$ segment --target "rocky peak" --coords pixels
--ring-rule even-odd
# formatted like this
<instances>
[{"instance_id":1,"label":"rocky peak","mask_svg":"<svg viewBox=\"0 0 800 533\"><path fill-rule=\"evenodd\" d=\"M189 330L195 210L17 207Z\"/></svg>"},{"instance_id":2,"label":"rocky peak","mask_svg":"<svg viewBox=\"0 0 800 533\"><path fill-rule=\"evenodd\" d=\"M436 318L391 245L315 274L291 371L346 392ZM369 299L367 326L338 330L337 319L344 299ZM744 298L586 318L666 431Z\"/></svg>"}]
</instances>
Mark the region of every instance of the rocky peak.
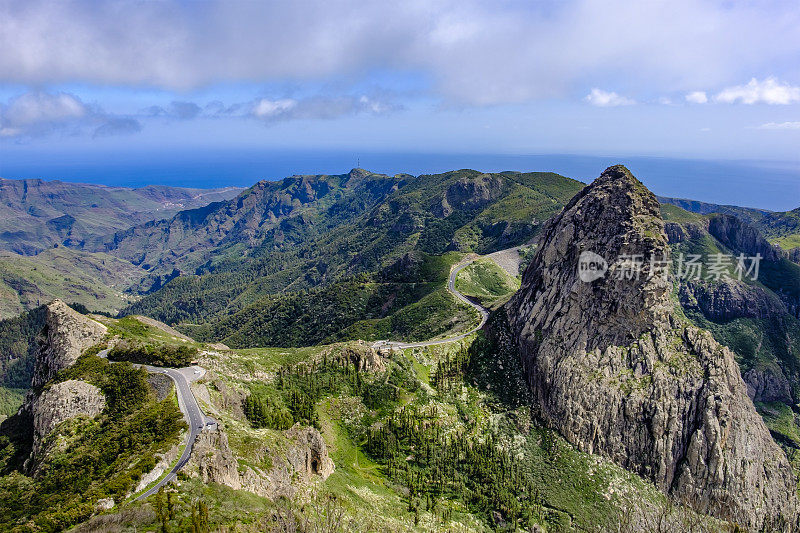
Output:
<instances>
[{"instance_id":1,"label":"rocky peak","mask_svg":"<svg viewBox=\"0 0 800 533\"><path fill-rule=\"evenodd\" d=\"M652 480L662 490L699 511L755 529L786 530L797 526L797 503L794 475L784 453L775 443L750 400L732 352L716 343L711 334L684 323L674 311L670 295L672 284L660 263L669 259L669 250L657 199L623 166L611 167L577 195L545 226L536 255L524 274L521 288L504 309L531 388L534 410L543 421L583 451L605 455L626 468Z\"/></svg>"},{"instance_id":2,"label":"rocky peak","mask_svg":"<svg viewBox=\"0 0 800 533\"><path fill-rule=\"evenodd\" d=\"M48 436L64 421L81 416L92 418L100 414L105 406L105 398L99 388L82 380L67 380L45 388L28 406L33 424L33 438L32 451L28 460L25 465L35 477L38 472L42 458L50 453L46 445ZM59 443L51 443L51 448L57 448Z\"/></svg>"},{"instance_id":3,"label":"rocky peak","mask_svg":"<svg viewBox=\"0 0 800 533\"><path fill-rule=\"evenodd\" d=\"M657 200L624 166L615 166L608 169L593 183L573 198L561 213L547 223L540 238L540 246L532 262L523 275L522 287L510 305L519 307L516 316L522 321L514 326L528 333L538 330L561 331L573 349L587 350L630 342L655 325L666 320L671 307L669 299L670 284L661 275L650 276L650 260L658 262L669 258L669 251ZM579 270L582 254L584 259L596 258L599 268L608 267L606 274L588 282L581 281ZM643 271L633 280L623 273L625 269L633 268L625 258L641 260ZM583 320L574 336L567 329L572 315L581 316ZM555 308L558 312L546 312Z\"/></svg>"},{"instance_id":4,"label":"rocky peak","mask_svg":"<svg viewBox=\"0 0 800 533\"><path fill-rule=\"evenodd\" d=\"M57 299L46 305L46 312L45 325L39 340L39 346L35 362L33 379L31 384L32 388L39 388L48 381L59 371L72 365L85 349L102 341L107 331L105 326L75 311L63 302Z\"/></svg>"}]
</instances>

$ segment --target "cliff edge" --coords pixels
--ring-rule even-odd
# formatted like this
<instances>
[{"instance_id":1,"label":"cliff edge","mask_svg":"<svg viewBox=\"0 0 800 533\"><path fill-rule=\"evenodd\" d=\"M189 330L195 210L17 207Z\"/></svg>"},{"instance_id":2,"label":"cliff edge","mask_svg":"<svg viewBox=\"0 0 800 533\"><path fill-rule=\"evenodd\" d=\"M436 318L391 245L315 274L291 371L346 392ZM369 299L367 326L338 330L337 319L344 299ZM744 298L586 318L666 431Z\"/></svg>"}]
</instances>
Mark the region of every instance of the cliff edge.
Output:
<instances>
[{"instance_id":1,"label":"cliff edge","mask_svg":"<svg viewBox=\"0 0 800 533\"><path fill-rule=\"evenodd\" d=\"M624 467L652 480L660 489L701 512L754 529L797 530L798 508L795 477L784 453L777 445L751 402L732 352L716 342L710 334L687 323L673 301L670 252L657 200L624 166L613 166L573 198L544 228L535 257L523 276L522 287L504 308L532 391L533 407L542 420L583 451L605 455Z\"/></svg>"}]
</instances>

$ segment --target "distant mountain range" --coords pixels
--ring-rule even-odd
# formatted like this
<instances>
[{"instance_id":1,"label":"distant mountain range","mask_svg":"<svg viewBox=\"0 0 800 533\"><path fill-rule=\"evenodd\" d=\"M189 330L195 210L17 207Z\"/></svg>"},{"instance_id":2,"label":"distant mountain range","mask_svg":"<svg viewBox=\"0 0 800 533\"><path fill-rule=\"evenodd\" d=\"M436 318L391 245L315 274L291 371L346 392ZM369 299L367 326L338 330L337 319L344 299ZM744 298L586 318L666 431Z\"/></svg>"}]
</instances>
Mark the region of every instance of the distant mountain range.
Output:
<instances>
[{"instance_id":1,"label":"distant mountain range","mask_svg":"<svg viewBox=\"0 0 800 533\"><path fill-rule=\"evenodd\" d=\"M112 187L35 179L16 180L0 178L0 204L3 213L0 219L0 249L27 255L35 254L56 244L79 247L100 237L151 220L172 217L177 211L206 205L211 202L232 198L241 192L241 188L197 189L152 185L140 188Z\"/></svg>"},{"instance_id":2,"label":"distant mountain range","mask_svg":"<svg viewBox=\"0 0 800 533\"><path fill-rule=\"evenodd\" d=\"M800 259L800 208L784 212L778 212L727 205L720 205L685 199L658 197L660 203L670 203L691 212L702 214L708 214L717 213L733 215L756 228L771 242L790 252Z\"/></svg>"}]
</instances>

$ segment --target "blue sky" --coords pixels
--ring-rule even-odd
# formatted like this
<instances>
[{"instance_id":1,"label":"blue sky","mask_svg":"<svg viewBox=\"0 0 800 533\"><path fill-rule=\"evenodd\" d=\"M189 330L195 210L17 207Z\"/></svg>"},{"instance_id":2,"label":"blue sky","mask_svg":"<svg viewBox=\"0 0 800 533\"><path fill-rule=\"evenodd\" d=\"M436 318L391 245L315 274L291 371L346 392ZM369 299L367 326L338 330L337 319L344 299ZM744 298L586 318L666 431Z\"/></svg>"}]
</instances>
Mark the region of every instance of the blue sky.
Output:
<instances>
[{"instance_id":1,"label":"blue sky","mask_svg":"<svg viewBox=\"0 0 800 533\"><path fill-rule=\"evenodd\" d=\"M578 154L614 157L653 156L676 158L767 160L800 164L800 3L793 1L617 1L613 0L352 2L346 1L250 2L49 2L0 0L0 175L12 178L35 153L44 161L66 153L102 161L112 155L220 150L364 153L529 154Z\"/></svg>"}]
</instances>

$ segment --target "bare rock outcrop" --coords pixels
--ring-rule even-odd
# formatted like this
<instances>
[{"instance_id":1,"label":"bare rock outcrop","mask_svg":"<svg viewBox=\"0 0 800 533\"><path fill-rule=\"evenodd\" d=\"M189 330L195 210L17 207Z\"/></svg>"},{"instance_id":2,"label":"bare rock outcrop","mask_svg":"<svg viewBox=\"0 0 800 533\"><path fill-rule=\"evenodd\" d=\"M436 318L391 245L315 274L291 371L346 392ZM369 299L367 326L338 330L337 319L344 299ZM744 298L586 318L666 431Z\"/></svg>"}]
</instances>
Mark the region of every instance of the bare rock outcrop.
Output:
<instances>
[{"instance_id":1,"label":"bare rock outcrop","mask_svg":"<svg viewBox=\"0 0 800 533\"><path fill-rule=\"evenodd\" d=\"M717 343L710 334L681 320L670 297L672 281L659 266L669 259L669 249L657 200L626 168L618 166L607 169L597 180L574 197L544 229L536 255L524 274L521 289L505 306L514 344L519 352L530 386L534 410L540 418L583 451L605 455L624 467L652 480L660 489L701 512L757 530L791 530L797 527L798 507L795 478L786 456L774 441L754 407L731 351Z\"/></svg>"},{"instance_id":2,"label":"bare rock outcrop","mask_svg":"<svg viewBox=\"0 0 800 533\"><path fill-rule=\"evenodd\" d=\"M717 214L710 217L708 224L708 232L726 246L750 255L760 254L766 261L776 261L787 255L781 249L771 244L762 236L758 230L735 216L724 214Z\"/></svg>"},{"instance_id":3,"label":"bare rock outcrop","mask_svg":"<svg viewBox=\"0 0 800 533\"><path fill-rule=\"evenodd\" d=\"M105 398L99 388L89 383L79 380L69 380L46 387L30 405L30 412L33 423L33 445L31 455L26 466L35 474L42 457L47 454L46 445L47 438L58 425L67 420L82 416L92 418L100 414L105 406Z\"/></svg>"},{"instance_id":4,"label":"bare rock outcrop","mask_svg":"<svg viewBox=\"0 0 800 533\"><path fill-rule=\"evenodd\" d=\"M72 365L84 350L102 341L107 331L105 326L75 311L60 300L55 300L47 305L45 325L39 340L39 350L35 360L34 374L31 385L34 389L43 385L48 381L59 371Z\"/></svg>"},{"instance_id":5,"label":"bare rock outcrop","mask_svg":"<svg viewBox=\"0 0 800 533\"><path fill-rule=\"evenodd\" d=\"M773 363L763 367L754 367L747 371L743 376L747 389L748 396L755 402L782 402L788 405L793 403L791 387L789 381L779 366Z\"/></svg>"},{"instance_id":6,"label":"bare rock outcrop","mask_svg":"<svg viewBox=\"0 0 800 533\"><path fill-rule=\"evenodd\" d=\"M446 217L458 210L468 210L478 208L487 204L501 195L503 191L503 181L500 177L489 174L481 174L474 176L464 177L451 184L446 190L440 203L434 207L434 211L437 216Z\"/></svg>"},{"instance_id":7,"label":"bare rock outcrop","mask_svg":"<svg viewBox=\"0 0 800 533\"><path fill-rule=\"evenodd\" d=\"M190 475L198 477L205 483L213 482L225 485L237 490L245 490L274 500L280 497L293 498L298 488L317 479L325 480L334 470L334 465L328 454L324 440L317 429L295 425L285 433L290 443L279 453L268 450L263 451L270 456L272 465L270 469L240 465L229 445L227 435L223 430L205 431L198 436L185 471Z\"/></svg>"},{"instance_id":8,"label":"bare rock outcrop","mask_svg":"<svg viewBox=\"0 0 800 533\"><path fill-rule=\"evenodd\" d=\"M711 282L706 280L692 281L687 281L680 286L679 293L681 304L688 309L696 309L709 319L719 321L740 318L761 318L778 317L785 314L786 310L779 298L760 287L744 283L738 280L723 278L716 282Z\"/></svg>"},{"instance_id":9,"label":"bare rock outcrop","mask_svg":"<svg viewBox=\"0 0 800 533\"><path fill-rule=\"evenodd\" d=\"M345 347L341 355L341 362L348 365L354 365L359 371L374 372L382 372L385 368L384 359L377 351L364 341L357 341L359 343Z\"/></svg>"}]
</instances>

